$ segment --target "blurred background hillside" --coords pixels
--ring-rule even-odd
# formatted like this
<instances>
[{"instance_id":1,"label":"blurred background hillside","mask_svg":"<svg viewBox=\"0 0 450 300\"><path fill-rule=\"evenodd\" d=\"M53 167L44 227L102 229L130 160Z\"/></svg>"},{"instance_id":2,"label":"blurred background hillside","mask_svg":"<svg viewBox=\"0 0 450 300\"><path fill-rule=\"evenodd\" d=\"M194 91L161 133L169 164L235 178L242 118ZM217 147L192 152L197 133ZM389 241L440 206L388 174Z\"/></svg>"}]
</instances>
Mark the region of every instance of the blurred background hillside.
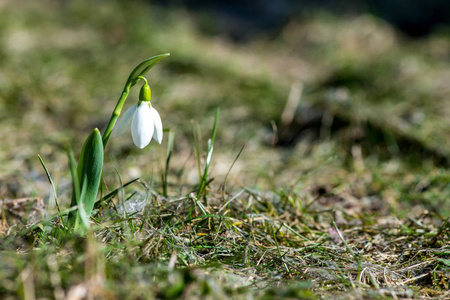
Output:
<instances>
[{"instance_id":1,"label":"blurred background hillside","mask_svg":"<svg viewBox=\"0 0 450 300\"><path fill-rule=\"evenodd\" d=\"M340 0L306 0L254 1L250 0L238 1L225 1L179 0L175 1L157 1L157 3L167 8L183 8L195 13L198 22L204 31L213 34L226 34L236 40L254 39L257 35L277 34L281 32L284 26L293 19L305 17L310 12L325 11L343 17L368 13L386 21L405 34L411 37L422 37L440 29L444 29L450 25L450 7L447 1L443 0L419 1L411 2L399 0L352 0L348 1Z\"/></svg>"},{"instance_id":2,"label":"blurred background hillside","mask_svg":"<svg viewBox=\"0 0 450 300\"><path fill-rule=\"evenodd\" d=\"M213 160L213 184L220 185L241 148L246 145L228 177L228 186L278 190L288 188L304 191L306 196L335 195L326 205L339 205L350 210L383 213L428 209L448 217L450 210L446 204L450 195L450 174L448 170L450 153L450 4L443 0L414 2L377 0L369 1L165 1L4 1L0 2L0 198L48 197L50 186L35 154L42 155L62 195L69 195L70 189L65 146L71 145L77 156L85 138L94 127L104 129L129 73L142 60L160 53L170 52L171 56L160 63L147 75L153 94L152 105L160 112L164 127L175 132L175 146L169 179L172 195L182 194L198 181L192 132L200 132L200 145L205 152L216 108L220 108L219 130ZM165 159L167 138L160 147L154 143L141 151L132 144L130 134L112 139L106 153L105 181L113 187L119 184L115 167L125 182L139 176L157 190L161 188L160 175ZM128 99L125 109L137 102L137 88Z\"/></svg>"}]
</instances>

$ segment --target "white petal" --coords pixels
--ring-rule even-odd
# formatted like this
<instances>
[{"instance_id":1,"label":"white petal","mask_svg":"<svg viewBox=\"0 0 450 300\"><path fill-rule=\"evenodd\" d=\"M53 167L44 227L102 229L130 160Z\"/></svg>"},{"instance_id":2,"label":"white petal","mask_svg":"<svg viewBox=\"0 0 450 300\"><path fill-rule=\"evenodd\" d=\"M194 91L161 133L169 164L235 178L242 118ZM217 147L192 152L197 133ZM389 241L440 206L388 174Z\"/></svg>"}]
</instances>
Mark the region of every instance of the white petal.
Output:
<instances>
[{"instance_id":1,"label":"white petal","mask_svg":"<svg viewBox=\"0 0 450 300\"><path fill-rule=\"evenodd\" d=\"M152 106L151 108L153 116L154 128L153 139L159 143L160 144L161 144L163 136L163 129L161 119L159 114Z\"/></svg>"},{"instance_id":2,"label":"white petal","mask_svg":"<svg viewBox=\"0 0 450 300\"><path fill-rule=\"evenodd\" d=\"M123 115L122 117L117 124L116 137L118 137L124 133L129 127L132 120L134 114L136 110L137 105L134 105L128 109Z\"/></svg>"},{"instance_id":3,"label":"white petal","mask_svg":"<svg viewBox=\"0 0 450 300\"><path fill-rule=\"evenodd\" d=\"M142 102L137 108L132 121L131 130L133 141L137 147L142 149L150 143L153 133L154 129L153 120L153 115L148 103Z\"/></svg>"}]
</instances>

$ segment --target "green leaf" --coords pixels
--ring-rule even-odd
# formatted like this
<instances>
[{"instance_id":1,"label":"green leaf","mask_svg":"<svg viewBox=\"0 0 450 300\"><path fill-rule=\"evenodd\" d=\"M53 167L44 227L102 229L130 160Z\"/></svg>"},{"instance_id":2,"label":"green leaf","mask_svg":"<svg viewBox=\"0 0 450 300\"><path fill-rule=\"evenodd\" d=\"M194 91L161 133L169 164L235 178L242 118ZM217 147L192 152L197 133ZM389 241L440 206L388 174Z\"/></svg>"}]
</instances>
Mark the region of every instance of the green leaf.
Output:
<instances>
[{"instance_id":1,"label":"green leaf","mask_svg":"<svg viewBox=\"0 0 450 300\"><path fill-rule=\"evenodd\" d=\"M97 196L100 183L103 165L103 145L102 138L98 129L96 128L91 133L86 140L81 153L77 168L76 177L79 184L79 188L78 192L74 187L74 192L72 198L71 207L78 205L79 209L69 214L69 220L76 230L87 227L87 221L92 211Z\"/></svg>"},{"instance_id":2,"label":"green leaf","mask_svg":"<svg viewBox=\"0 0 450 300\"><path fill-rule=\"evenodd\" d=\"M129 83L131 88L133 86L138 82L137 78L140 76L144 76L148 71L160 61L165 58L171 55L169 54L171 53L164 53L166 54L162 54L154 56L140 63L131 73L127 81L127 86Z\"/></svg>"},{"instance_id":3,"label":"green leaf","mask_svg":"<svg viewBox=\"0 0 450 300\"><path fill-rule=\"evenodd\" d=\"M80 186L79 179L77 173L77 168L74 156L71 148L69 147L67 151L68 155L70 172L71 172L72 182L72 189L73 187L71 207L75 207L77 208L82 206L80 190ZM84 210L80 211L83 212L79 214L77 210L70 210L69 215L68 222L69 220L69 226L73 226L75 223L79 224L83 224L83 228L87 228L88 224L88 220ZM76 223L76 218L78 220Z\"/></svg>"},{"instance_id":4,"label":"green leaf","mask_svg":"<svg viewBox=\"0 0 450 300\"><path fill-rule=\"evenodd\" d=\"M448 259L436 258L436 260L441 262L445 265L450 267L450 259Z\"/></svg>"}]
</instances>

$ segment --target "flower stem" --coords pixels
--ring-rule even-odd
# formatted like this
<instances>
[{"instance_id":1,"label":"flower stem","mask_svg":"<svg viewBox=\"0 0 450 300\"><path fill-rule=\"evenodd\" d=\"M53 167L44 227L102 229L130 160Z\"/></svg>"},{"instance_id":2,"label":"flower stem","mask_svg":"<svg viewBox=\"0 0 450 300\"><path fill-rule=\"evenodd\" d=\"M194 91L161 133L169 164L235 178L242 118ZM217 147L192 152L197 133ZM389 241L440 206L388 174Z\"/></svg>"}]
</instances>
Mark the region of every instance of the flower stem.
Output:
<instances>
[{"instance_id":1,"label":"flower stem","mask_svg":"<svg viewBox=\"0 0 450 300\"><path fill-rule=\"evenodd\" d=\"M146 78L142 76L138 76L137 79L138 80L144 80L146 85L147 83L148 85L148 83Z\"/></svg>"},{"instance_id":2,"label":"flower stem","mask_svg":"<svg viewBox=\"0 0 450 300\"><path fill-rule=\"evenodd\" d=\"M105 148L113 129L120 115L122 109L130 90L130 85L127 81L127 83L118 101L107 126L104 133L102 138L103 144L103 148Z\"/></svg>"},{"instance_id":3,"label":"flower stem","mask_svg":"<svg viewBox=\"0 0 450 300\"><path fill-rule=\"evenodd\" d=\"M161 60L171 54L165 53L150 58L141 62L138 66L134 68L129 77L126 83L123 91L115 107L111 117L102 137L103 146L104 150L116 123L119 117L124 104L129 94L130 90L139 80L144 80L147 84L147 80L143 76L155 65Z\"/></svg>"}]
</instances>

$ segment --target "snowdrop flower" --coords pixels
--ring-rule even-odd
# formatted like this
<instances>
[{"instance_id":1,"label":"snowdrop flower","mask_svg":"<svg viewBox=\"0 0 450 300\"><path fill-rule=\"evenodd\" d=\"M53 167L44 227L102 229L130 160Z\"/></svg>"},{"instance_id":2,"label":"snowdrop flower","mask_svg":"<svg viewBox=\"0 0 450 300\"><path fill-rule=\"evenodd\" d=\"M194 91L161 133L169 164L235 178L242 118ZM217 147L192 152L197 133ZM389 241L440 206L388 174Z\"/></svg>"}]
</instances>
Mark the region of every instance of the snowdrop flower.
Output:
<instances>
[{"instance_id":1,"label":"snowdrop flower","mask_svg":"<svg viewBox=\"0 0 450 300\"><path fill-rule=\"evenodd\" d=\"M146 82L142 87L140 92L138 104L134 105L127 110L119 121L116 135L117 137L121 135L131 126L131 133L134 144L141 149L147 146L150 142L152 138L160 144L163 137L162 122L159 114L151 105L150 98L151 100L151 91L149 86Z\"/></svg>"}]
</instances>

